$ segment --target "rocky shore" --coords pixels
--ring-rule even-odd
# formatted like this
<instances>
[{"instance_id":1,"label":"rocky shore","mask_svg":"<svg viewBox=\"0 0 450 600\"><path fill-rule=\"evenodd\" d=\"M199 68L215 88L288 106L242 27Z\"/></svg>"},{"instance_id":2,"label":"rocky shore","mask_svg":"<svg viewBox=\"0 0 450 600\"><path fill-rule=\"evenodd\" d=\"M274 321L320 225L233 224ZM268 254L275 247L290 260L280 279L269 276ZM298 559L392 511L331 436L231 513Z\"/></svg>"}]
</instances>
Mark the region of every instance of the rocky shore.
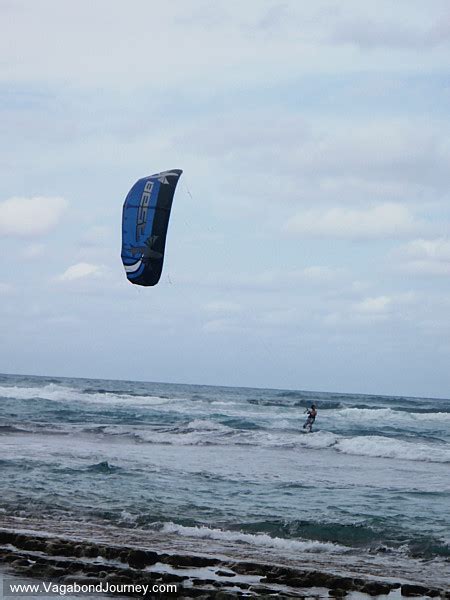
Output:
<instances>
[{"instance_id":1,"label":"rocky shore","mask_svg":"<svg viewBox=\"0 0 450 600\"><path fill-rule=\"evenodd\" d=\"M0 559L6 566L7 572L17 577L26 577L67 584L76 582L83 584L105 582L112 584L146 584L150 586L172 583L177 585L177 593L165 593L164 596L199 600L211 598L218 600L227 600L241 597L314 598L353 596L355 592L369 596L388 595L396 591L396 597L431 597L450 598L450 591L441 587L428 587L410 583L343 576L315 570L246 561L234 561L228 558L194 554L171 553L120 545L93 543L61 537L40 535L33 532L18 532L0 528ZM146 598L161 598L161 594L146 594Z\"/></svg>"}]
</instances>

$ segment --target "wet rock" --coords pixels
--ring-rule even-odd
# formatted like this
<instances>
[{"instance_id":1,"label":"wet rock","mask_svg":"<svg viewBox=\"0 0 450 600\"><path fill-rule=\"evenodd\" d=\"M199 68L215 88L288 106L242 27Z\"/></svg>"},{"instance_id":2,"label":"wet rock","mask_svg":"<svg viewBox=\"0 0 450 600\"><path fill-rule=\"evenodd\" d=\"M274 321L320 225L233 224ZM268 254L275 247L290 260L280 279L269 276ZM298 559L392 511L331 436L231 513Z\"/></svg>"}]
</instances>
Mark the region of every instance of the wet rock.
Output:
<instances>
[{"instance_id":1,"label":"wet rock","mask_svg":"<svg viewBox=\"0 0 450 600\"><path fill-rule=\"evenodd\" d=\"M121 573L117 573L106 576L106 581L111 584L130 584L140 582L139 578L138 580L137 580L131 576Z\"/></svg>"},{"instance_id":2,"label":"wet rock","mask_svg":"<svg viewBox=\"0 0 450 600\"><path fill-rule=\"evenodd\" d=\"M16 536L14 533L8 531L0 530L0 544L4 545L7 544L12 544L16 545L14 543Z\"/></svg>"},{"instance_id":3,"label":"wet rock","mask_svg":"<svg viewBox=\"0 0 450 600\"><path fill-rule=\"evenodd\" d=\"M175 574L167 573L164 573L160 574L160 580L165 583L178 583L186 580L190 578L189 577Z\"/></svg>"},{"instance_id":4,"label":"wet rock","mask_svg":"<svg viewBox=\"0 0 450 600\"><path fill-rule=\"evenodd\" d=\"M42 565L38 563L36 563L31 565L26 569L27 573L31 576L36 577L43 575L47 575L46 569L45 568L43 569Z\"/></svg>"},{"instance_id":5,"label":"wet rock","mask_svg":"<svg viewBox=\"0 0 450 600\"><path fill-rule=\"evenodd\" d=\"M188 600L240 598L244 595L261 598L272 598L276 596L277 600L307 597L313 597L304 590L315 586L327 589L330 598L344 598L349 591L359 591L372 596L388 594L392 589L400 588L400 584L374 581L365 579L346 577L335 574L292 567L260 563L218 559L205 556L173 555L118 545L96 544L88 540L84 542L55 537L51 538L0 530L0 544L10 544L18 550L0 549L0 557L22 576L32 576L40 579L61 580L68 577L73 581L108 581L133 583L178 582L179 597ZM200 570L195 577L153 572L144 568L161 561L178 569L213 567L215 575L203 574ZM429 596L450 600L450 594L446 591L429 588L423 585L403 584L400 589L403 596ZM235 577L236 573L255 576L262 581L256 584L241 583L234 578L232 587L226 577ZM95 561L86 561L85 557L93 558L102 557L101 565ZM189 580L189 587L182 588L185 580ZM34 555L36 551L43 552L47 555ZM288 586L281 592L279 585Z\"/></svg>"},{"instance_id":6,"label":"wet rock","mask_svg":"<svg viewBox=\"0 0 450 600\"><path fill-rule=\"evenodd\" d=\"M423 596L427 595L428 589L420 585L410 584L403 584L401 587L401 594L404 596Z\"/></svg>"},{"instance_id":7,"label":"wet rock","mask_svg":"<svg viewBox=\"0 0 450 600\"><path fill-rule=\"evenodd\" d=\"M366 593L372 596L375 596L385 594L389 594L392 588L391 584L387 584L382 582L368 582L359 588L361 592Z\"/></svg>"},{"instance_id":8,"label":"wet rock","mask_svg":"<svg viewBox=\"0 0 450 600\"><path fill-rule=\"evenodd\" d=\"M220 591L215 594L214 595L214 599L217 600L236 600L237 596L237 594L229 591Z\"/></svg>"},{"instance_id":9,"label":"wet rock","mask_svg":"<svg viewBox=\"0 0 450 600\"><path fill-rule=\"evenodd\" d=\"M350 578L351 577L340 577L328 575L327 574L324 578L322 573L317 579L318 585L322 585L325 587L329 587L335 589L339 589L349 591L357 590L366 583L363 580Z\"/></svg>"},{"instance_id":10,"label":"wet rock","mask_svg":"<svg viewBox=\"0 0 450 600\"><path fill-rule=\"evenodd\" d=\"M76 583L80 585L90 585L94 584L94 585L98 583L97 579L88 577L84 575L68 575L63 578L64 583L68 584L72 584Z\"/></svg>"},{"instance_id":11,"label":"wet rock","mask_svg":"<svg viewBox=\"0 0 450 600\"><path fill-rule=\"evenodd\" d=\"M215 566L221 563L219 560L206 557L198 556L190 556L172 555L168 555L164 562L172 566L177 567L200 567Z\"/></svg>"},{"instance_id":12,"label":"wet rock","mask_svg":"<svg viewBox=\"0 0 450 600\"><path fill-rule=\"evenodd\" d=\"M251 585L248 589L248 591L255 594L258 598L268 594L268 589L264 587L257 585Z\"/></svg>"},{"instance_id":13,"label":"wet rock","mask_svg":"<svg viewBox=\"0 0 450 600\"><path fill-rule=\"evenodd\" d=\"M54 541L54 540L44 544L42 548L43 551L52 556L65 556L69 557L74 555L73 547L69 544L59 541Z\"/></svg>"},{"instance_id":14,"label":"wet rock","mask_svg":"<svg viewBox=\"0 0 450 600\"><path fill-rule=\"evenodd\" d=\"M330 589L329 592L329 596L336 598L342 598L346 596L348 592L347 590L339 588L335 588L337 589Z\"/></svg>"},{"instance_id":15,"label":"wet rock","mask_svg":"<svg viewBox=\"0 0 450 600\"><path fill-rule=\"evenodd\" d=\"M102 549L102 553L101 555L108 560L120 560L121 554L123 551L125 555L125 553L122 548L112 547L103 547Z\"/></svg>"},{"instance_id":16,"label":"wet rock","mask_svg":"<svg viewBox=\"0 0 450 600\"><path fill-rule=\"evenodd\" d=\"M266 577L269 577L275 579L285 579L299 574L294 571L283 567L277 566L273 566L271 567L266 567L265 569L266 573Z\"/></svg>"},{"instance_id":17,"label":"wet rock","mask_svg":"<svg viewBox=\"0 0 450 600\"><path fill-rule=\"evenodd\" d=\"M104 579L106 583L107 582L110 583L115 583L113 584L120 582L117 580L121 577L120 576L117 571L112 571L114 572L109 572ZM133 578L128 578L131 579L133 581L137 581Z\"/></svg>"},{"instance_id":18,"label":"wet rock","mask_svg":"<svg viewBox=\"0 0 450 600\"><path fill-rule=\"evenodd\" d=\"M298 585L305 587L321 587L336 590L351 591L359 589L359 585L366 583L359 579L359 581L349 577L336 576L331 574L318 572L319 571L314 571L310 572L306 572L297 576Z\"/></svg>"},{"instance_id":19,"label":"wet rock","mask_svg":"<svg viewBox=\"0 0 450 600\"><path fill-rule=\"evenodd\" d=\"M80 567L78 563L76 562L59 562L55 565L66 570L66 572L71 573L75 573L79 571Z\"/></svg>"},{"instance_id":20,"label":"wet rock","mask_svg":"<svg viewBox=\"0 0 450 600\"><path fill-rule=\"evenodd\" d=\"M82 557L84 552L84 546L81 544L76 544L72 549L73 554L71 554L75 557Z\"/></svg>"},{"instance_id":21,"label":"wet rock","mask_svg":"<svg viewBox=\"0 0 450 600\"><path fill-rule=\"evenodd\" d=\"M2 559L3 561L12 563L13 562L17 559L17 555L12 553L8 553L10 552L3 554Z\"/></svg>"},{"instance_id":22,"label":"wet rock","mask_svg":"<svg viewBox=\"0 0 450 600\"><path fill-rule=\"evenodd\" d=\"M90 578L94 578L98 579L98 575L95 571L89 570L84 573L86 577Z\"/></svg>"},{"instance_id":23,"label":"wet rock","mask_svg":"<svg viewBox=\"0 0 450 600\"><path fill-rule=\"evenodd\" d=\"M197 586L212 585L212 586L216 583L215 580L209 579L201 579L197 577L194 577L190 579L193 586Z\"/></svg>"},{"instance_id":24,"label":"wet rock","mask_svg":"<svg viewBox=\"0 0 450 600\"><path fill-rule=\"evenodd\" d=\"M27 559L23 558L24 559L18 559L11 562L11 565L16 568L17 567L26 567L30 566L31 562Z\"/></svg>"},{"instance_id":25,"label":"wet rock","mask_svg":"<svg viewBox=\"0 0 450 600\"><path fill-rule=\"evenodd\" d=\"M231 569L237 573L247 575L263 575L267 570L267 566L258 563L248 562L237 562L235 563L231 563L226 565Z\"/></svg>"},{"instance_id":26,"label":"wet rock","mask_svg":"<svg viewBox=\"0 0 450 600\"><path fill-rule=\"evenodd\" d=\"M100 554L100 550L98 546L96 545L90 545L85 547L83 555L86 557L91 558L97 558Z\"/></svg>"},{"instance_id":27,"label":"wet rock","mask_svg":"<svg viewBox=\"0 0 450 600\"><path fill-rule=\"evenodd\" d=\"M427 594L427 596L432 597L437 597L441 595L440 591L436 589L428 589ZM450 598L450 590L447 595L448 598ZM445 598L445 595L444 596Z\"/></svg>"},{"instance_id":28,"label":"wet rock","mask_svg":"<svg viewBox=\"0 0 450 600\"><path fill-rule=\"evenodd\" d=\"M44 540L36 538L34 538L30 539L20 540L20 548L25 550L36 551L45 551L46 545L46 540Z\"/></svg>"},{"instance_id":29,"label":"wet rock","mask_svg":"<svg viewBox=\"0 0 450 600\"><path fill-rule=\"evenodd\" d=\"M50 568L52 569L48 569L48 579L53 581L54 580L58 580L63 578L67 573L65 569L54 567Z\"/></svg>"},{"instance_id":30,"label":"wet rock","mask_svg":"<svg viewBox=\"0 0 450 600\"><path fill-rule=\"evenodd\" d=\"M158 561L158 555L156 552L139 550L131 550L128 554L127 561L130 567L137 569L142 569L146 566L154 564Z\"/></svg>"},{"instance_id":31,"label":"wet rock","mask_svg":"<svg viewBox=\"0 0 450 600\"><path fill-rule=\"evenodd\" d=\"M251 586L252 584L244 582L240 582L234 585L238 585L242 590L248 590Z\"/></svg>"},{"instance_id":32,"label":"wet rock","mask_svg":"<svg viewBox=\"0 0 450 600\"><path fill-rule=\"evenodd\" d=\"M280 567L271 567L261 581L271 583L275 583L288 585L292 587L324 587L326 588L352 590L357 589L358 581L348 577L341 577L316 571L302 571ZM361 579L360 584L365 584Z\"/></svg>"},{"instance_id":33,"label":"wet rock","mask_svg":"<svg viewBox=\"0 0 450 600\"><path fill-rule=\"evenodd\" d=\"M121 549L119 553L117 558L122 562L126 563L128 560L128 558L129 550L125 550Z\"/></svg>"}]
</instances>

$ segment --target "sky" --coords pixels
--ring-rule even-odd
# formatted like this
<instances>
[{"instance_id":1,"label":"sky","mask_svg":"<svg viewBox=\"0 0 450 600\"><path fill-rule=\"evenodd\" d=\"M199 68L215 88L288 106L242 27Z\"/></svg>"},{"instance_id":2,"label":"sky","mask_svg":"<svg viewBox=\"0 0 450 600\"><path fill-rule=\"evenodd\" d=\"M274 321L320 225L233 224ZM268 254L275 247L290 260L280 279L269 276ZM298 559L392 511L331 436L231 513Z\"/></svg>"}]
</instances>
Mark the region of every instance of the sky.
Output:
<instances>
[{"instance_id":1,"label":"sky","mask_svg":"<svg viewBox=\"0 0 450 600\"><path fill-rule=\"evenodd\" d=\"M0 0L0 372L402 395L450 397L450 8L448 0L348 1L201 0ZM120 258L122 205L129 188L141 177L176 167L183 169L172 210L163 274L158 287L142 288L128 283Z\"/></svg>"}]
</instances>

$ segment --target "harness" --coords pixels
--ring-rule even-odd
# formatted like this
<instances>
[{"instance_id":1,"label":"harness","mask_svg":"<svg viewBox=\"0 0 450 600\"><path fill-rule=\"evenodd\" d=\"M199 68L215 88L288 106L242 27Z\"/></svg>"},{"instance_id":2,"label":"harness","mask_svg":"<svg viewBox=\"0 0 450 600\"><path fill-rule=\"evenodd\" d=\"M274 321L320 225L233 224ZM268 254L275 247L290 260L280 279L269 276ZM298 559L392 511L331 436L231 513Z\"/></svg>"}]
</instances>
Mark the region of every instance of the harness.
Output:
<instances>
[{"instance_id":1,"label":"harness","mask_svg":"<svg viewBox=\"0 0 450 600\"><path fill-rule=\"evenodd\" d=\"M308 420L312 421L313 423L316 417L317 412L313 413L312 411L308 411Z\"/></svg>"}]
</instances>

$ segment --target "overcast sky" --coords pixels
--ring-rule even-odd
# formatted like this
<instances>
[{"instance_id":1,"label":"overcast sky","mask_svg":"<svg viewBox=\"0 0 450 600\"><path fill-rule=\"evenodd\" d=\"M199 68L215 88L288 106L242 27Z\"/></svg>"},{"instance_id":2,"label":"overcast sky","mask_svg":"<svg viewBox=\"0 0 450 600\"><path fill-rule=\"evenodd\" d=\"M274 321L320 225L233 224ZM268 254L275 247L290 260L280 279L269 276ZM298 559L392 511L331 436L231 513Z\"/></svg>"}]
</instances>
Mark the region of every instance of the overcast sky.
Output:
<instances>
[{"instance_id":1,"label":"overcast sky","mask_svg":"<svg viewBox=\"0 0 450 600\"><path fill-rule=\"evenodd\" d=\"M0 0L0 372L22 373L449 397L450 387L450 6L447 0L348 1L199 0ZM120 258L122 204L128 190L138 178L169 168L184 169L174 201L162 280L156 288L140 288L127 282Z\"/></svg>"}]
</instances>

